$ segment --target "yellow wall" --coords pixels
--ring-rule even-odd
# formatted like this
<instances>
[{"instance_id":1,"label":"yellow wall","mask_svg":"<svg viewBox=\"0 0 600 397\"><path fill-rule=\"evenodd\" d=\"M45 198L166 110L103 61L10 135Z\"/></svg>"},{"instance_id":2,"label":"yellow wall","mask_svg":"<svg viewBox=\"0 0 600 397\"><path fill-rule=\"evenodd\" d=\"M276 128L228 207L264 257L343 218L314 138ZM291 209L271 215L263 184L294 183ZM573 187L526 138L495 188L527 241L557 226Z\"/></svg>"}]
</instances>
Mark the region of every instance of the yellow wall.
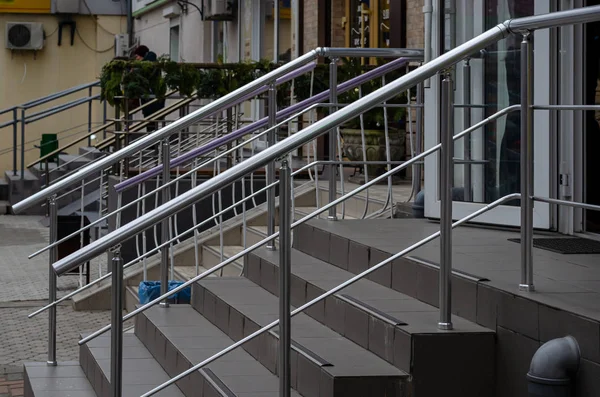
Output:
<instances>
[{"instance_id":1,"label":"yellow wall","mask_svg":"<svg viewBox=\"0 0 600 397\"><path fill-rule=\"evenodd\" d=\"M78 85L97 80L103 65L114 57L114 34L126 31L126 18L116 16L96 17L81 15L74 18L77 28L74 45L70 46L70 27L63 27L62 46L58 47L58 17L51 15L13 14L0 14L0 29L4 29L7 22L42 22L46 35L46 41L43 49L39 51L11 51L5 48L4 34L0 34L0 68L2 75L0 82L0 109L4 109ZM87 126L87 106L83 105L26 126L26 163L34 160L39 157L39 149L35 149L33 145L39 145L42 133L56 133L83 124L85 125L71 131L59 134L59 142L63 143L73 139L73 134L86 132ZM3 137L0 141L0 170L4 171L12 167L12 154L3 154L6 149L12 147L12 127L7 127L0 131ZM87 90L28 111L32 113L86 96ZM94 105L94 121L102 121L102 108L97 101ZM12 119L12 115L1 115L0 122ZM99 89L95 88L93 93L99 93ZM109 118L114 115L109 110Z\"/></svg>"}]
</instances>

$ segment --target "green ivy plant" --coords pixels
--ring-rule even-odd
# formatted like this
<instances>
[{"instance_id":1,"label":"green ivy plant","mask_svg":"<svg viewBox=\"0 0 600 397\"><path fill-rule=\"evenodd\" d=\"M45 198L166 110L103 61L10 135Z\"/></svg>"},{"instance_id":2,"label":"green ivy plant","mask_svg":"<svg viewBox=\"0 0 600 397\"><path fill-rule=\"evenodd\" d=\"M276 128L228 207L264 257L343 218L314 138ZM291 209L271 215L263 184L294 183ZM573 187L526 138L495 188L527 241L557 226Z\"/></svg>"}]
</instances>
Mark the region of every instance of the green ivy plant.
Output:
<instances>
[{"instance_id":1,"label":"green ivy plant","mask_svg":"<svg viewBox=\"0 0 600 397\"><path fill-rule=\"evenodd\" d=\"M155 62L116 59L108 63L103 67L100 78L101 88L101 98L113 106L121 102L121 98L146 98L154 96L160 99L164 98L168 89L177 90L183 96L190 97L195 94L200 98L214 99L219 98L257 79L275 69L278 65L266 60L228 64L219 63L208 66L198 67L198 65L172 62L167 56L162 56ZM293 80L295 100L301 101L329 89L329 64L318 64L312 73L308 73ZM374 66L362 66L358 59L343 59L338 68L338 81L343 82L359 75ZM382 87L382 79L376 79L361 85L361 92L357 89L339 95L340 103L350 103ZM383 129L385 116L383 108L379 107L363 114L364 129ZM277 104L279 109L290 105L292 97L292 81L277 86ZM393 127L404 120L407 108L387 108L387 118L389 125ZM406 93L401 93L387 103L391 104L406 104ZM386 82L392 81L402 75L405 71L397 70L386 75ZM345 128L360 128L360 120L358 117L345 124ZM266 99L266 93L261 96ZM379 59L378 64L384 63Z\"/></svg>"}]
</instances>

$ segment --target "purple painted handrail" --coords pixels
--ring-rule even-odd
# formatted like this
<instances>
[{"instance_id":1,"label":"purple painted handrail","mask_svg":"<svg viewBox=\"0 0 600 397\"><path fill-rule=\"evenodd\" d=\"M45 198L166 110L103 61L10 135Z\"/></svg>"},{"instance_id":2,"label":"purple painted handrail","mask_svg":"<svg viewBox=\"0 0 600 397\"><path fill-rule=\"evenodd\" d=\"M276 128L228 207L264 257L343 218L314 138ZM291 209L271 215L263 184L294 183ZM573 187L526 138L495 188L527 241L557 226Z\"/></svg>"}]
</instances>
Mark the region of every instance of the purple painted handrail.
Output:
<instances>
[{"instance_id":1,"label":"purple painted handrail","mask_svg":"<svg viewBox=\"0 0 600 397\"><path fill-rule=\"evenodd\" d=\"M268 117L264 118L221 137L214 139L208 143L171 160L170 167L174 168L214 150L268 125ZM406 58L400 58L395 60L338 85L338 94L344 93L361 85L368 81L382 76L407 64L411 60ZM328 99L330 90L326 90L312 97L277 112L276 117L278 121L289 117L303 109ZM121 192L142 182L158 175L162 172L163 166L159 165L153 168L115 185L115 191ZM256 91L263 90L267 90L269 87L264 87ZM301 68L294 72L300 72ZM250 97L255 96L254 92ZM280 79L286 78L286 75Z\"/></svg>"}]
</instances>

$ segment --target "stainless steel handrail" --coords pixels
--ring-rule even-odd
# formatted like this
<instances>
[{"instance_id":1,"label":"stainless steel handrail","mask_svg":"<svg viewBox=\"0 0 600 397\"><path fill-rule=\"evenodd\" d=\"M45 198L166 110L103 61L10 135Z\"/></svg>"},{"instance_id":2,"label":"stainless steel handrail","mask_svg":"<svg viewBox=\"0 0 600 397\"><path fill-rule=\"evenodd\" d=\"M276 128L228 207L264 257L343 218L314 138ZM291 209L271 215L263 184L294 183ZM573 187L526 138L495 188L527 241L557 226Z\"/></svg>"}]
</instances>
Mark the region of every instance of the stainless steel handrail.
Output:
<instances>
[{"instance_id":1,"label":"stainless steel handrail","mask_svg":"<svg viewBox=\"0 0 600 397\"><path fill-rule=\"evenodd\" d=\"M256 169L263 167L295 149L313 140L343 123L394 97L397 93L408 89L420 82L451 66L475 50L489 46L507 35L508 31L504 25L500 25L450 51L438 58L403 76L333 114L323 119L241 163L225 171L199 186L179 196L116 230L78 251L56 262L53 266L58 276L93 258L118 242L131 237L161 220L176 213L203 198L217 191ZM38 199L29 198L29 204L42 199L40 195ZM122 157L118 152L110 156L116 158ZM150 141L150 137L144 139Z\"/></svg>"},{"instance_id":2,"label":"stainless steel handrail","mask_svg":"<svg viewBox=\"0 0 600 397\"><path fill-rule=\"evenodd\" d=\"M329 56L336 53L336 57L343 56L370 56L372 49L344 48L317 48L294 60L281 66L273 71L234 91L160 129L155 132L132 143L126 147L114 153L91 165L84 167L72 175L42 191L38 192L16 204L12 208L15 214L20 213L33 205L40 203L71 184L79 182L86 177L123 159L131 156L140 150L158 142L182 129L186 128L195 122L225 109L231 104L284 75L289 73L321 56ZM412 57L417 58L422 57L424 51L418 50L377 49L378 57L392 57L401 56L407 58Z\"/></svg>"},{"instance_id":3,"label":"stainless steel handrail","mask_svg":"<svg viewBox=\"0 0 600 397\"><path fill-rule=\"evenodd\" d=\"M96 224L113 216L153 195L187 177L201 169L230 154L265 135L273 130L286 124L305 113L321 107L328 107L332 105L328 104L314 104L273 126L229 149L216 156L210 158L194 168L147 193L105 215L81 229L35 252L27 257L30 259L67 240L92 227ZM250 134L254 133L254 130L247 133ZM73 190L80 189L78 187Z\"/></svg>"},{"instance_id":4,"label":"stainless steel handrail","mask_svg":"<svg viewBox=\"0 0 600 397\"><path fill-rule=\"evenodd\" d=\"M403 250L387 259L349 279L299 307L291 312L290 315L292 317L346 288L388 264L400 258L432 241L440 236L440 231L438 231ZM280 323L278 319L247 336L242 339L192 367L142 395L141 397L148 397L153 395L210 363L227 354L242 345L266 332ZM501 205L514 200L520 199L521 195L517 192L503 197L468 215L452 224L453 229Z\"/></svg>"},{"instance_id":5,"label":"stainless steel handrail","mask_svg":"<svg viewBox=\"0 0 600 397\"><path fill-rule=\"evenodd\" d=\"M436 152L441 149L441 144L438 144L423 152L411 159L362 185L356 189L314 211L292 224L290 228L294 228L330 209L359 193L382 181L413 164L415 164L431 154ZM189 286L195 282L223 268L279 236L278 231L237 254L177 287L166 294L142 306L123 317L123 322L146 310L167 297ZM453 137L454 141L458 140L482 127L486 124L516 110L520 110L520 105L512 105L483 120ZM79 344L83 344L102 334L110 329L110 325L108 325L91 334L79 341ZM260 190L262 191L269 188L273 185L269 185Z\"/></svg>"},{"instance_id":6,"label":"stainless steel handrail","mask_svg":"<svg viewBox=\"0 0 600 397\"><path fill-rule=\"evenodd\" d=\"M139 139L122 149L108 156L93 164L80 169L76 173L44 190L34 194L13 206L13 211L17 214L28 208L45 200L70 185L78 182L92 174L134 154L139 151L164 139L177 132L190 126L199 120L221 111L236 100L249 94L268 83L314 60L321 54L323 50L316 49L294 60L255 80L247 85L236 90L187 115L149 135Z\"/></svg>"}]
</instances>

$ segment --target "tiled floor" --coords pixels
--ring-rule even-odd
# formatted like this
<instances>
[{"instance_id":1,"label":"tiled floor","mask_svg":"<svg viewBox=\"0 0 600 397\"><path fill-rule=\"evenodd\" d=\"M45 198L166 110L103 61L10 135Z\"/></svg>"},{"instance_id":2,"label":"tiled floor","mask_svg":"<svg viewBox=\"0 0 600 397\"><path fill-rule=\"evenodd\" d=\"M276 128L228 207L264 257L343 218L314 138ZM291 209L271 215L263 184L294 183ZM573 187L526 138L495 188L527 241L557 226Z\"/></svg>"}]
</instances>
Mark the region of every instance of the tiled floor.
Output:
<instances>
[{"instance_id":1,"label":"tiled floor","mask_svg":"<svg viewBox=\"0 0 600 397\"><path fill-rule=\"evenodd\" d=\"M508 241L509 238L519 238L518 232L487 229L479 227L459 227L453 232L453 265L454 269L482 278L488 279L491 286L520 295L547 305L563 309L596 320L600 320L600 255L565 255L534 248L534 281L536 293L519 292L517 287L520 280L520 244ZM316 220L312 221L315 226L321 226L333 233L389 253L395 254L439 230L439 224L420 219L397 219L393 220L373 220L329 222L325 220ZM423 260L440 263L439 238L407 255Z\"/></svg>"},{"instance_id":2,"label":"tiled floor","mask_svg":"<svg viewBox=\"0 0 600 397\"><path fill-rule=\"evenodd\" d=\"M24 388L23 373L15 373L11 374L0 375L0 397L22 397L24 394Z\"/></svg>"}]
</instances>

